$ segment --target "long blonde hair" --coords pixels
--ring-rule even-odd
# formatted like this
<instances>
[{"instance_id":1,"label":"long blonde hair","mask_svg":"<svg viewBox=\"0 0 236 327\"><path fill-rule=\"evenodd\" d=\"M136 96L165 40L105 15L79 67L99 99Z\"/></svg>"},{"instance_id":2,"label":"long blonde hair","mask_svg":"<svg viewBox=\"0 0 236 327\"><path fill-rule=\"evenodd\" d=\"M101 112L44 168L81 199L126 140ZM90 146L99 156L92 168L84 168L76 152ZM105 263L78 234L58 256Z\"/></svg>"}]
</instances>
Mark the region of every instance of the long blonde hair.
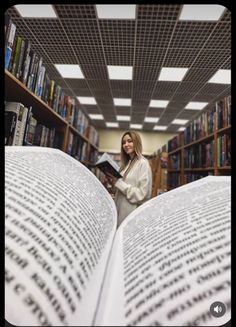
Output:
<instances>
[{"instance_id":1,"label":"long blonde hair","mask_svg":"<svg viewBox=\"0 0 236 327\"><path fill-rule=\"evenodd\" d=\"M131 138L133 142L134 147L135 157L138 158L142 156L142 141L140 135L135 131L127 130L123 135L121 139L121 169L119 170L123 170L127 165L130 159L129 155L124 151L122 142L125 135L129 135Z\"/></svg>"}]
</instances>

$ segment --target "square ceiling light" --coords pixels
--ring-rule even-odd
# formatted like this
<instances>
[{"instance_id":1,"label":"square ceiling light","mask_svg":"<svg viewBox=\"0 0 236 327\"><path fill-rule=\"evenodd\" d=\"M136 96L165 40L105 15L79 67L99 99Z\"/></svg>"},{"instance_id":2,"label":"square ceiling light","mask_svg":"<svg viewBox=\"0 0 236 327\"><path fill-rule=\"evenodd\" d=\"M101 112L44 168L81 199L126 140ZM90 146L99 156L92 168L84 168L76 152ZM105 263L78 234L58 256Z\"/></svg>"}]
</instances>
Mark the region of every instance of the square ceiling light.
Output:
<instances>
[{"instance_id":1,"label":"square ceiling light","mask_svg":"<svg viewBox=\"0 0 236 327\"><path fill-rule=\"evenodd\" d=\"M144 122L149 123L157 123L159 120L159 118L157 117L145 117Z\"/></svg>"},{"instance_id":2,"label":"square ceiling light","mask_svg":"<svg viewBox=\"0 0 236 327\"><path fill-rule=\"evenodd\" d=\"M168 100L151 100L149 106L150 107L160 108L164 108L167 107L167 106L169 102Z\"/></svg>"},{"instance_id":3,"label":"square ceiling light","mask_svg":"<svg viewBox=\"0 0 236 327\"><path fill-rule=\"evenodd\" d=\"M133 67L131 66L120 66L108 65L108 74L110 79L113 80L132 80L132 75Z\"/></svg>"},{"instance_id":4,"label":"square ceiling light","mask_svg":"<svg viewBox=\"0 0 236 327\"><path fill-rule=\"evenodd\" d=\"M104 120L104 116L100 114L89 114L89 117L94 120Z\"/></svg>"},{"instance_id":5,"label":"square ceiling light","mask_svg":"<svg viewBox=\"0 0 236 327\"><path fill-rule=\"evenodd\" d=\"M172 124L183 125L187 123L188 121L189 120L179 119L175 119L170 123Z\"/></svg>"},{"instance_id":6,"label":"square ceiling light","mask_svg":"<svg viewBox=\"0 0 236 327\"><path fill-rule=\"evenodd\" d=\"M184 131L185 129L185 127L181 127L176 131Z\"/></svg>"},{"instance_id":7,"label":"square ceiling light","mask_svg":"<svg viewBox=\"0 0 236 327\"><path fill-rule=\"evenodd\" d=\"M96 5L98 18L101 19L135 19L135 17L136 5L125 5L121 4L123 5Z\"/></svg>"},{"instance_id":8,"label":"square ceiling light","mask_svg":"<svg viewBox=\"0 0 236 327\"><path fill-rule=\"evenodd\" d=\"M221 5L201 4L198 4L194 5L184 5L181 12L179 19L179 20L202 21L216 21L219 19L226 8L225 7Z\"/></svg>"},{"instance_id":9,"label":"square ceiling light","mask_svg":"<svg viewBox=\"0 0 236 327\"><path fill-rule=\"evenodd\" d=\"M97 104L95 98L93 97L84 97L81 96L77 97L77 98L81 104L86 104L95 105Z\"/></svg>"},{"instance_id":10,"label":"square ceiling light","mask_svg":"<svg viewBox=\"0 0 236 327\"><path fill-rule=\"evenodd\" d=\"M52 5L42 4L44 5L39 4L33 5L35 4L32 5L16 5L14 6L20 15L21 16L25 18L57 18L57 16Z\"/></svg>"},{"instance_id":11,"label":"square ceiling light","mask_svg":"<svg viewBox=\"0 0 236 327\"><path fill-rule=\"evenodd\" d=\"M223 69L219 69L211 78L208 82L209 83L226 84L231 84L231 70Z\"/></svg>"},{"instance_id":12,"label":"square ceiling light","mask_svg":"<svg viewBox=\"0 0 236 327\"><path fill-rule=\"evenodd\" d=\"M117 120L120 121L130 121L130 116L122 115L117 115Z\"/></svg>"},{"instance_id":13,"label":"square ceiling light","mask_svg":"<svg viewBox=\"0 0 236 327\"><path fill-rule=\"evenodd\" d=\"M158 130L162 131L166 130L168 126L158 125L160 126L157 125L155 126L154 126L153 130Z\"/></svg>"},{"instance_id":14,"label":"square ceiling light","mask_svg":"<svg viewBox=\"0 0 236 327\"><path fill-rule=\"evenodd\" d=\"M56 68L60 74L63 78L74 78L79 79L84 78L84 76L79 66L79 65L61 64L54 64Z\"/></svg>"},{"instance_id":15,"label":"square ceiling light","mask_svg":"<svg viewBox=\"0 0 236 327\"><path fill-rule=\"evenodd\" d=\"M142 124L130 124L130 128L133 129L142 129L143 125L142 127Z\"/></svg>"},{"instance_id":16,"label":"square ceiling light","mask_svg":"<svg viewBox=\"0 0 236 327\"><path fill-rule=\"evenodd\" d=\"M158 80L161 81L182 81L184 77L188 70L188 68L184 68L168 67L163 67L161 70Z\"/></svg>"},{"instance_id":17,"label":"square ceiling light","mask_svg":"<svg viewBox=\"0 0 236 327\"><path fill-rule=\"evenodd\" d=\"M131 99L125 98L114 98L114 104L118 106L131 106Z\"/></svg>"},{"instance_id":18,"label":"square ceiling light","mask_svg":"<svg viewBox=\"0 0 236 327\"><path fill-rule=\"evenodd\" d=\"M106 122L106 126L109 127L119 127L119 124L116 122Z\"/></svg>"},{"instance_id":19,"label":"square ceiling light","mask_svg":"<svg viewBox=\"0 0 236 327\"><path fill-rule=\"evenodd\" d=\"M208 103L209 102L196 102L192 101L194 102L189 102L185 107L184 109L198 110L202 110Z\"/></svg>"}]
</instances>

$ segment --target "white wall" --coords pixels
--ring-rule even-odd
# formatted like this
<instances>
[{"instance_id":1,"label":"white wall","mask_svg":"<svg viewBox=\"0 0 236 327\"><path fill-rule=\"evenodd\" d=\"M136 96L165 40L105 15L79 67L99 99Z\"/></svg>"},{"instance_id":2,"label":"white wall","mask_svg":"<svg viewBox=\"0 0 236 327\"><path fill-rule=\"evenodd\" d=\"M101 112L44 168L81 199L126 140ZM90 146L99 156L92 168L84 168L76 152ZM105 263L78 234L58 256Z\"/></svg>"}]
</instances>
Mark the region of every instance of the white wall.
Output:
<instances>
[{"instance_id":1,"label":"white wall","mask_svg":"<svg viewBox=\"0 0 236 327\"><path fill-rule=\"evenodd\" d=\"M166 144L172 138L177 134L169 133L147 132L138 131L141 137L143 146L143 154L150 155L157 151L161 147ZM120 153L121 138L125 130L98 129L99 137L99 151L103 152L107 152Z\"/></svg>"}]
</instances>

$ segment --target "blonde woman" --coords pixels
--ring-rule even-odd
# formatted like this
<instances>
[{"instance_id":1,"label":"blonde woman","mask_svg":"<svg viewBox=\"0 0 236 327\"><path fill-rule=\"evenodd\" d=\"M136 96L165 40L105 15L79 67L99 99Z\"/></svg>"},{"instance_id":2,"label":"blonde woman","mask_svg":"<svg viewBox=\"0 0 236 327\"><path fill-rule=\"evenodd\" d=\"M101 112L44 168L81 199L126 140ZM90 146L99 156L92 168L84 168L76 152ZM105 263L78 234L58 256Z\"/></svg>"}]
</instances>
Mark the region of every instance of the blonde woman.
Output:
<instances>
[{"instance_id":1,"label":"blonde woman","mask_svg":"<svg viewBox=\"0 0 236 327\"><path fill-rule=\"evenodd\" d=\"M134 131L128 131L123 134L121 141L121 171L122 178L117 179L117 178L109 174L109 180L112 185L116 187L115 199L118 215L118 227L124 219L135 209L151 197L152 181L152 172L148 161L142 154L142 142L139 134Z\"/></svg>"}]
</instances>

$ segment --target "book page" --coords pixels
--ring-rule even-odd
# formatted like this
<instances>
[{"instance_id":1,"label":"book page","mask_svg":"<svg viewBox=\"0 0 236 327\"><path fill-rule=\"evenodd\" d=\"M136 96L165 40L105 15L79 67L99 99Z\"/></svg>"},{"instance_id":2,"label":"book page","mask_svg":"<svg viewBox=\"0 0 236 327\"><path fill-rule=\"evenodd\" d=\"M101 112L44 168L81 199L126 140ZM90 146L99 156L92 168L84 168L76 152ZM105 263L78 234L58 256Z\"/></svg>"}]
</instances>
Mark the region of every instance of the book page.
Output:
<instances>
[{"instance_id":1,"label":"book page","mask_svg":"<svg viewBox=\"0 0 236 327\"><path fill-rule=\"evenodd\" d=\"M9 323L19 326L88 326L92 324L98 301L107 261L116 229L117 222L115 205L110 195L94 175L83 165L68 155L59 150L39 147L5 147L5 211L6 217L5 234L5 318Z\"/></svg>"},{"instance_id":2,"label":"book page","mask_svg":"<svg viewBox=\"0 0 236 327\"><path fill-rule=\"evenodd\" d=\"M231 228L231 192L230 177L210 176L188 184L163 194L150 200L130 214L120 226L117 232L106 276L99 308L96 318L96 325L103 326L221 326L231 319L231 301L231 244L230 240ZM221 317L214 317L210 311L210 306L217 301L223 302L227 312Z\"/></svg>"}]
</instances>

